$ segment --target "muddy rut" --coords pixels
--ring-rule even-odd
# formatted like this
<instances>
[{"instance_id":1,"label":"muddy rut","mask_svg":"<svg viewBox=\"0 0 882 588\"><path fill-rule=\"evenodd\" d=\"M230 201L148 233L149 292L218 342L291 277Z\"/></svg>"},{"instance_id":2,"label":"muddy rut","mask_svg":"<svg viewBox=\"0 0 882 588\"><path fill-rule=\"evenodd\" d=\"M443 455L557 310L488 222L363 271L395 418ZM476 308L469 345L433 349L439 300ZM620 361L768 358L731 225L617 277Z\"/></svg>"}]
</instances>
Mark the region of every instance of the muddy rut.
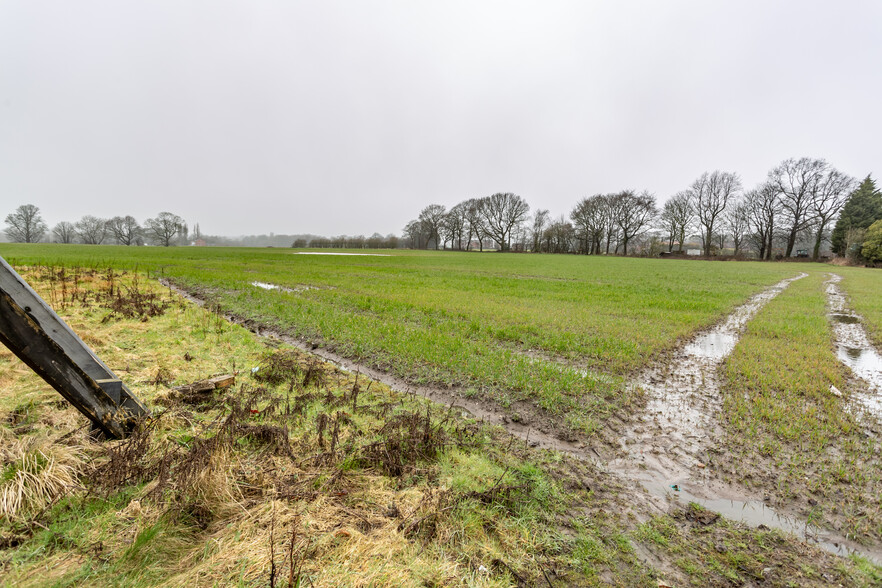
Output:
<instances>
[{"instance_id":1,"label":"muddy rut","mask_svg":"<svg viewBox=\"0 0 882 588\"><path fill-rule=\"evenodd\" d=\"M648 393L649 399L644 415L620 436L620 453L606 465L613 472L638 481L652 496L681 498L697 502L736 520L779 527L792 532L796 526L780 518L760 501L754 501L713 478L706 469L707 454L721 434L717 419L722 403L719 369L734 348L746 324L765 305L793 282L808 275L804 274L784 280L756 295L738 308L717 326L696 336L678 350L671 363L652 367L630 384L641 387Z\"/></svg>"},{"instance_id":2,"label":"muddy rut","mask_svg":"<svg viewBox=\"0 0 882 588\"><path fill-rule=\"evenodd\" d=\"M828 317L831 322L838 359L849 368L863 384L853 394L853 399L867 411L882 421L882 357L872 344L863 323L863 318L850 308L846 297L838 287L842 276L831 274L826 284L826 290L829 312Z\"/></svg>"},{"instance_id":3,"label":"muddy rut","mask_svg":"<svg viewBox=\"0 0 882 588\"><path fill-rule=\"evenodd\" d=\"M746 324L765 305L794 281L808 276L804 273L786 279L756 295L737 309L717 326L696 336L677 351L671 364L652 367L628 384L646 390L649 397L647 408L641 420L618 433L619 448L591 447L588 443L562 439L554 431L554 427L542 427L540 417L528 423L511 421L507 412L492 401L463 397L458 389L415 385L389 373L351 360L330 350L318 347L229 313L223 315L227 320L244 326L260 336L280 341L335 364L341 368L376 380L399 392L421 396L460 411L464 416L501 427L530 446L560 452L590 463L624 482L631 490L635 505L644 505L650 513L667 512L669 500L695 502L732 520L779 529L810 541L829 551L842 555L858 553L876 562L882 562L882 550L869 550L846 538L811 526L796 515L780 513L767 506L760 497L745 496L741 489L725 484L707 470L704 460L720 433L717 418L721 406L719 368L734 348ZM200 306L206 303L201 296L182 289L166 280L160 280L163 284L186 299Z\"/></svg>"}]
</instances>

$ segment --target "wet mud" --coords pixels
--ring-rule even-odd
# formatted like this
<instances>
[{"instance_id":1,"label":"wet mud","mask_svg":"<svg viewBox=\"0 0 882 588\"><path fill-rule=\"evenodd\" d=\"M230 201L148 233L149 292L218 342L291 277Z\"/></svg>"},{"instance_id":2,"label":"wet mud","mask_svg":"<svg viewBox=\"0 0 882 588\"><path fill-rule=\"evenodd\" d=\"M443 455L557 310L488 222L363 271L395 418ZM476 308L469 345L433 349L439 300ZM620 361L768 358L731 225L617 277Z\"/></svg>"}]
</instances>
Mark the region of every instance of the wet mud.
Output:
<instances>
[{"instance_id":1,"label":"wet mud","mask_svg":"<svg viewBox=\"0 0 882 588\"><path fill-rule=\"evenodd\" d=\"M716 448L715 442L723 434L716 419L722 407L720 368L737 343L744 328L762 307L796 280L806 277L805 273L785 280L755 296L738 308L720 324L688 341L667 365L656 366L643 373L631 385L643 388L650 396L644 416L621 434L619 455L606 464L608 470L639 482L649 495L658 499L697 503L730 519L752 525L779 529L810 541L829 551L842 555L857 552L882 562L882 553L872 553L846 538L808 524L798 515L782 512L772 507L761 497L746 496L742 489L731 486L716 478L706 466Z\"/></svg>"},{"instance_id":2,"label":"wet mud","mask_svg":"<svg viewBox=\"0 0 882 588\"><path fill-rule=\"evenodd\" d=\"M837 357L842 363L848 366L861 383L853 393L855 400L878 419L882 420L882 356L870 341L861 317L849 308L846 295L840 290L841 275L831 274L826 284L826 291L829 311L828 315L832 328Z\"/></svg>"},{"instance_id":3,"label":"wet mud","mask_svg":"<svg viewBox=\"0 0 882 588\"><path fill-rule=\"evenodd\" d=\"M716 418L721 406L719 367L734 348L745 325L766 304L794 281L808 275L802 274L796 277L784 280L756 295L739 307L720 324L688 341L675 355L670 363L652 367L630 384L645 390L649 396L645 416L621 436L622 456L609 464L613 471L639 479L651 494L675 485L681 488L699 488L707 485L706 456L711 440L720 436Z\"/></svg>"}]
</instances>

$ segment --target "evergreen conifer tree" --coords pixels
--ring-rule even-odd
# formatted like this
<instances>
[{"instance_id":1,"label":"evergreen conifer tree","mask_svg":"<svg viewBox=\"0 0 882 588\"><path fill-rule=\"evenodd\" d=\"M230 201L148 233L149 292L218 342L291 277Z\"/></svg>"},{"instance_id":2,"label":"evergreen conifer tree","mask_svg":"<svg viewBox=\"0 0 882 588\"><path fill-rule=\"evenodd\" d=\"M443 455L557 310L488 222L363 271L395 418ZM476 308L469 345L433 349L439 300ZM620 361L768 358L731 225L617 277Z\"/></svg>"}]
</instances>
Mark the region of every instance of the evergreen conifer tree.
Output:
<instances>
[{"instance_id":1,"label":"evergreen conifer tree","mask_svg":"<svg viewBox=\"0 0 882 588\"><path fill-rule=\"evenodd\" d=\"M848 199L844 205L831 236L833 251L839 255L845 255L847 246L846 239L847 232L851 229L866 229L876 221L882 219L882 193L878 189L873 179L868 175L856 190L849 195Z\"/></svg>"}]
</instances>

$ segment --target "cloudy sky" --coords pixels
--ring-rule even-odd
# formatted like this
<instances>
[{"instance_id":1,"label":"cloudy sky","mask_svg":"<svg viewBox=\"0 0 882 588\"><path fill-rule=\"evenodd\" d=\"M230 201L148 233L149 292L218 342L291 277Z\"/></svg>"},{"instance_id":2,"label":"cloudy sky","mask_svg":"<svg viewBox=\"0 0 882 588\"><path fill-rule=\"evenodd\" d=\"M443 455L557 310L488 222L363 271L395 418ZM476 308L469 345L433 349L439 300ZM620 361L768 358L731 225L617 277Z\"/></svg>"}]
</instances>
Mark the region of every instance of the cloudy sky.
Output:
<instances>
[{"instance_id":1,"label":"cloudy sky","mask_svg":"<svg viewBox=\"0 0 882 588\"><path fill-rule=\"evenodd\" d=\"M499 1L183 1L60 1L4 0L0 5L0 218L22 203L37 204L49 224L84 216L132 215L141 220L169 209L211 234L304 233L329 234L396 233L428 203L451 204L500 191L519 193L535 208L566 214L582 196L630 188L654 192L661 202L706 170L738 171L748 188L762 180L770 168L788 157L823 157L849 175L882 174L882 1L862 1Z\"/></svg>"}]
</instances>

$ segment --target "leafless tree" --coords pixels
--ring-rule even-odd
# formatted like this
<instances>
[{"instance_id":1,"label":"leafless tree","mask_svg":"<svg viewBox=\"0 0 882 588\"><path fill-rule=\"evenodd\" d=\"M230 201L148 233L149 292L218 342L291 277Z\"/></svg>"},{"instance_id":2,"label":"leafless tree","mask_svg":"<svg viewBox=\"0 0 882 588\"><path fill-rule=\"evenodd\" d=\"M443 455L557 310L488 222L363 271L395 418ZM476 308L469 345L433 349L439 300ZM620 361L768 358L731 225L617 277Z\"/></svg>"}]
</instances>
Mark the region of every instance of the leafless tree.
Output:
<instances>
[{"instance_id":1,"label":"leafless tree","mask_svg":"<svg viewBox=\"0 0 882 588\"><path fill-rule=\"evenodd\" d=\"M431 204L423 209L420 213L418 219L424 226L424 232L427 234L430 241L434 238L435 249L438 250L441 243L441 236L446 214L446 207L439 204Z\"/></svg>"},{"instance_id":2,"label":"leafless tree","mask_svg":"<svg viewBox=\"0 0 882 588\"><path fill-rule=\"evenodd\" d=\"M676 194L665 203L661 215L662 226L668 236L668 251L672 251L674 242L679 242L678 251L682 253L684 241L694 222L695 212L690 191L681 191Z\"/></svg>"},{"instance_id":3,"label":"leafless tree","mask_svg":"<svg viewBox=\"0 0 882 588\"><path fill-rule=\"evenodd\" d=\"M468 210L467 202L460 202L449 210L444 221L444 229L445 233L451 242L451 247L461 250L463 249L463 242L467 224Z\"/></svg>"},{"instance_id":4,"label":"leafless tree","mask_svg":"<svg viewBox=\"0 0 882 588\"><path fill-rule=\"evenodd\" d=\"M819 256L820 248L828 226L839 213L852 190L858 185L856 179L846 175L829 165L812 194L810 207L815 233L815 242L813 250L812 259L817 260Z\"/></svg>"},{"instance_id":5,"label":"leafless tree","mask_svg":"<svg viewBox=\"0 0 882 588\"><path fill-rule=\"evenodd\" d=\"M781 214L781 206L776 187L767 182L746 193L744 201L746 208L750 234L749 238L754 244L760 259L771 259L773 243L776 227L776 223Z\"/></svg>"},{"instance_id":6,"label":"leafless tree","mask_svg":"<svg viewBox=\"0 0 882 588\"><path fill-rule=\"evenodd\" d=\"M418 220L416 219L409 222L404 229L404 235L409 241L410 249L422 249L425 247L428 240L425 236L424 231L424 225Z\"/></svg>"},{"instance_id":7,"label":"leafless tree","mask_svg":"<svg viewBox=\"0 0 882 588\"><path fill-rule=\"evenodd\" d=\"M654 196L647 192L639 194L631 190L625 190L612 196L615 202L616 215L615 223L620 230L624 256L628 254L628 245L631 240L647 231L651 226L657 211Z\"/></svg>"},{"instance_id":8,"label":"leafless tree","mask_svg":"<svg viewBox=\"0 0 882 588\"><path fill-rule=\"evenodd\" d=\"M37 206L30 204L20 205L14 212L7 215L5 219L6 227L4 231L9 239L14 242L34 243L41 241L47 230L47 226L43 219Z\"/></svg>"},{"instance_id":9,"label":"leafless tree","mask_svg":"<svg viewBox=\"0 0 882 588\"><path fill-rule=\"evenodd\" d=\"M546 209L538 209L534 214L531 228L532 246L532 252L539 252L541 249L541 245L543 237L543 234L549 223L549 211Z\"/></svg>"},{"instance_id":10,"label":"leafless tree","mask_svg":"<svg viewBox=\"0 0 882 588\"><path fill-rule=\"evenodd\" d=\"M782 210L782 224L786 232L786 245L785 256L790 257L799 233L807 228L812 222L812 205L815 194L828 168L828 164L822 159L801 158L786 160L769 172L768 182L775 187Z\"/></svg>"},{"instance_id":11,"label":"leafless tree","mask_svg":"<svg viewBox=\"0 0 882 588\"><path fill-rule=\"evenodd\" d=\"M693 200L699 225L702 229L701 234L705 257L711 255L714 231L730 199L743 189L739 177L736 173L722 172L717 170L711 173L704 172L690 187L691 196Z\"/></svg>"},{"instance_id":12,"label":"leafless tree","mask_svg":"<svg viewBox=\"0 0 882 588\"><path fill-rule=\"evenodd\" d=\"M604 195L597 194L580 200L571 212L570 217L574 224L576 237L580 242L580 251L587 254L599 254L604 236L606 232L607 214L607 201Z\"/></svg>"},{"instance_id":13,"label":"leafless tree","mask_svg":"<svg viewBox=\"0 0 882 588\"><path fill-rule=\"evenodd\" d=\"M82 243L95 245L103 243L107 235L107 220L90 215L85 215L80 220L75 223L75 230L77 235Z\"/></svg>"},{"instance_id":14,"label":"leafless tree","mask_svg":"<svg viewBox=\"0 0 882 588\"><path fill-rule=\"evenodd\" d=\"M551 222L543 234L546 250L550 253L568 253L572 251L575 237L575 233L573 225L566 220L562 214L561 217Z\"/></svg>"},{"instance_id":15,"label":"leafless tree","mask_svg":"<svg viewBox=\"0 0 882 588\"><path fill-rule=\"evenodd\" d=\"M482 199L481 209L487 235L495 241L501 250L506 251L510 249L510 241L512 232L516 225L525 221L529 212L529 206L523 198L513 193L497 193Z\"/></svg>"},{"instance_id":16,"label":"leafless tree","mask_svg":"<svg viewBox=\"0 0 882 588\"><path fill-rule=\"evenodd\" d=\"M722 225L724 229L732 238L734 251L733 255L738 256L742 251L746 235L749 231L748 212L747 203L739 198L731 203L724 213Z\"/></svg>"},{"instance_id":17,"label":"leafless tree","mask_svg":"<svg viewBox=\"0 0 882 588\"><path fill-rule=\"evenodd\" d=\"M169 212L160 212L156 218L147 219L145 222L145 232L154 244L166 247L173 245L176 238L181 237L185 238L188 233L187 227L184 219L177 215Z\"/></svg>"},{"instance_id":18,"label":"leafless tree","mask_svg":"<svg viewBox=\"0 0 882 588\"><path fill-rule=\"evenodd\" d=\"M141 238L142 229L134 217L130 216L117 216L107 220L107 228L118 244L130 246L138 244ZM197 230L198 235L198 225L196 225Z\"/></svg>"},{"instance_id":19,"label":"leafless tree","mask_svg":"<svg viewBox=\"0 0 882 588\"><path fill-rule=\"evenodd\" d=\"M605 254L609 255L612 242L616 242L616 248L612 251L617 252L619 245L620 232L616 221L619 215L618 207L620 206L621 200L617 198L615 194L608 194L600 197L599 201L604 215L605 238L606 242L605 250Z\"/></svg>"},{"instance_id":20,"label":"leafless tree","mask_svg":"<svg viewBox=\"0 0 882 588\"><path fill-rule=\"evenodd\" d=\"M73 243L76 237L76 230L73 223L66 221L61 221L55 225L55 226L52 230L56 243L68 244Z\"/></svg>"},{"instance_id":21,"label":"leafless tree","mask_svg":"<svg viewBox=\"0 0 882 588\"><path fill-rule=\"evenodd\" d=\"M483 241L486 235L486 228L483 213L483 199L473 198L463 202L466 209L466 229L467 233L466 244L466 250L471 250L471 244L474 238L478 238L479 248L483 252Z\"/></svg>"}]
</instances>

